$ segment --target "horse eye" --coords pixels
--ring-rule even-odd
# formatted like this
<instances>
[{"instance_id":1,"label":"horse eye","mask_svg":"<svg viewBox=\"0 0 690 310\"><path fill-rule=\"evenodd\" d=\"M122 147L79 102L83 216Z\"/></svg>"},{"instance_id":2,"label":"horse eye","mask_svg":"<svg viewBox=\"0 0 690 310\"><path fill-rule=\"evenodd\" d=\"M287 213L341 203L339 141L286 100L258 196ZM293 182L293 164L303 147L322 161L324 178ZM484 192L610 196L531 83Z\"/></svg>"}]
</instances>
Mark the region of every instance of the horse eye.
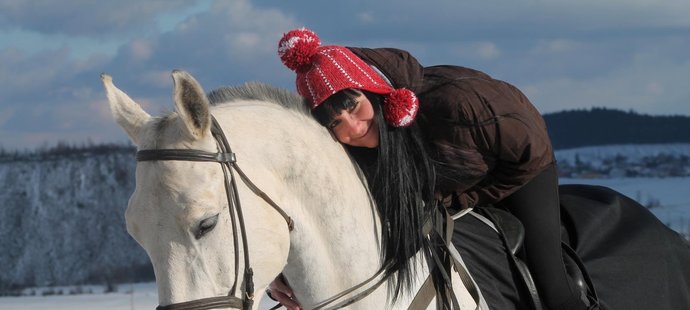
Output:
<instances>
[{"instance_id":1,"label":"horse eye","mask_svg":"<svg viewBox=\"0 0 690 310\"><path fill-rule=\"evenodd\" d=\"M201 238L205 235L212 230L213 230L217 223L218 219L218 214L215 215L207 218L201 221L198 226L195 233L194 232L195 237L197 240Z\"/></svg>"}]
</instances>

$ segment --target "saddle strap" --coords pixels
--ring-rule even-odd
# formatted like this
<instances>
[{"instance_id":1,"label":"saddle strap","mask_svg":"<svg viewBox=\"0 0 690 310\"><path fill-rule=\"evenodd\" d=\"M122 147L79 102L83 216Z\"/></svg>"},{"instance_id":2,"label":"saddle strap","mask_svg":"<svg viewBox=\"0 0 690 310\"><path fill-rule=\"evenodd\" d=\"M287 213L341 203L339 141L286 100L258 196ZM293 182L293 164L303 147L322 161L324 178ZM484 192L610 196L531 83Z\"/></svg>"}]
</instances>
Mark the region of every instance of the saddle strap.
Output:
<instances>
[{"instance_id":1,"label":"saddle strap","mask_svg":"<svg viewBox=\"0 0 690 310\"><path fill-rule=\"evenodd\" d=\"M582 295L583 301L586 299L590 304L590 309L599 309L596 307L601 307L599 298L597 294L595 286L584 264L574 249L564 242L560 243L562 245L564 260L576 265L572 267L576 267L582 280L585 282L580 285L584 285ZM569 270L569 275L574 276L570 271ZM565 268L568 268L567 264Z\"/></svg>"},{"instance_id":2,"label":"saddle strap","mask_svg":"<svg viewBox=\"0 0 690 310\"><path fill-rule=\"evenodd\" d=\"M439 287L435 287L437 299L445 297L450 300L454 308L459 309L457 297L452 290L452 268L457 273L460 279L475 303L477 309L487 308L485 304L483 305L478 288L467 270L459 253L451 241L453 235L454 225L454 218L450 215L445 207L440 207L438 211L436 219L442 218L434 225L430 219L424 226L424 232L430 238L434 237L440 239L442 247L434 249L433 246L431 250L436 269L437 274L441 275L441 280L446 283L445 288ZM431 271L435 268L430 267Z\"/></svg>"},{"instance_id":3,"label":"saddle strap","mask_svg":"<svg viewBox=\"0 0 690 310\"><path fill-rule=\"evenodd\" d=\"M475 308L478 310L482 308L488 309L488 305L482 303L483 301L480 296L480 294L475 282L473 280L469 274L463 262L459 252L457 250L454 245L451 244L449 247L449 251L453 260L454 269L457 273L463 284L468 290L468 291L473 298L477 307Z\"/></svg>"},{"instance_id":4,"label":"saddle strap","mask_svg":"<svg viewBox=\"0 0 690 310\"><path fill-rule=\"evenodd\" d=\"M436 294L431 275L429 275L415 296L415 297L409 306L407 310L414 310L423 309L429 305Z\"/></svg>"},{"instance_id":5,"label":"saddle strap","mask_svg":"<svg viewBox=\"0 0 690 310\"><path fill-rule=\"evenodd\" d=\"M534 281L526 264L510 251L507 251L509 258L520 274L524 284L531 298L532 304L534 310L543 310L544 308L541 303L541 298L540 298ZM499 224L500 223L495 214L491 213L489 208L483 208L481 214L494 223L494 227L497 231L506 249L510 249L511 247L504 231Z\"/></svg>"},{"instance_id":6,"label":"saddle strap","mask_svg":"<svg viewBox=\"0 0 690 310\"><path fill-rule=\"evenodd\" d=\"M452 260L453 267L457 273L461 281L473 299L477 310L481 309L481 300L479 291L475 283L468 272L459 253L451 241L454 228L454 219L444 207L446 222L446 246Z\"/></svg>"}]
</instances>

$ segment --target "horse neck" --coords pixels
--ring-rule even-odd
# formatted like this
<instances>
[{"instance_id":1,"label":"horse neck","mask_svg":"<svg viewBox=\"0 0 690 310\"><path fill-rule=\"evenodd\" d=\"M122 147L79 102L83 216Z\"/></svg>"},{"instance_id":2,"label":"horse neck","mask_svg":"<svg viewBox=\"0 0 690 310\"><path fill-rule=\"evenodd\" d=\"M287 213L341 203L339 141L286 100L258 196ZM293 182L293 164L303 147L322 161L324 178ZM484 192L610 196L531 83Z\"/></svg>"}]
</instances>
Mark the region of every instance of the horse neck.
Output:
<instances>
[{"instance_id":1,"label":"horse neck","mask_svg":"<svg viewBox=\"0 0 690 310\"><path fill-rule=\"evenodd\" d=\"M286 266L283 271L303 305L306 308L358 283L373 275L380 267L379 234L380 226L378 217L364 181L358 174L356 167L341 145L334 140L327 131L314 121L307 121L304 117L272 110L262 113L262 124L273 124L256 131L253 136L254 142L237 151L256 155L254 165L262 164L271 171L285 188L276 190L287 212L295 222L295 228L290 234L290 248ZM373 306L361 302L362 309ZM243 119L251 119L252 115L244 115ZM288 134L284 128L289 128Z\"/></svg>"},{"instance_id":2,"label":"horse neck","mask_svg":"<svg viewBox=\"0 0 690 310\"><path fill-rule=\"evenodd\" d=\"M348 288L355 286L375 273L380 265L379 234L380 223L375 208L363 181L358 175L354 165L342 147L329 136L324 136L323 144L312 150L319 156L304 162L309 167L293 186L294 193L298 193L301 208L293 215L296 219L296 228L291 235L291 248L285 272L288 279L302 279L301 287L294 287L297 295L306 308ZM356 304L363 309L371 309L380 306L380 303L374 305ZM312 142L316 140L306 140Z\"/></svg>"}]
</instances>

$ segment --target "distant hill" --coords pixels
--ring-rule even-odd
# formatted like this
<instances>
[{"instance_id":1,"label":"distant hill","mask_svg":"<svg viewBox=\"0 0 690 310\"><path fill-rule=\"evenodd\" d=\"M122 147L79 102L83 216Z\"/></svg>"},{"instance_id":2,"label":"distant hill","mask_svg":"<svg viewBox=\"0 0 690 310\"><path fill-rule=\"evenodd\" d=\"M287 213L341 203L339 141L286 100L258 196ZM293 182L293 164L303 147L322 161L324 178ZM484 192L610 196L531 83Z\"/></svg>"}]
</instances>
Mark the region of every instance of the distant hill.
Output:
<instances>
[{"instance_id":1,"label":"distant hill","mask_svg":"<svg viewBox=\"0 0 690 310\"><path fill-rule=\"evenodd\" d=\"M690 116L654 116L604 108L593 108L589 110L575 110L552 113L544 115L552 142L555 149L566 149L579 147L621 144L651 144L674 143L690 143Z\"/></svg>"}]
</instances>

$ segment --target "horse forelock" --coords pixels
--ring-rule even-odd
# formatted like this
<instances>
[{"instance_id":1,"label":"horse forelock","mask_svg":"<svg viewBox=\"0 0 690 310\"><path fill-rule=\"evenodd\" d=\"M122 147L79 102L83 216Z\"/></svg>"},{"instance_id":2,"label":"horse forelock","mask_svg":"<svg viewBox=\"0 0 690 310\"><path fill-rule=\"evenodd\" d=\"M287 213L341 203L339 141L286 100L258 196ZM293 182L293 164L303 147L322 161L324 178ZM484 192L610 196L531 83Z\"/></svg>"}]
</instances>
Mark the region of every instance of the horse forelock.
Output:
<instances>
[{"instance_id":1,"label":"horse forelock","mask_svg":"<svg viewBox=\"0 0 690 310\"><path fill-rule=\"evenodd\" d=\"M182 128L179 127L180 123L178 122L179 118L178 113L173 111L158 117L154 117L148 125L147 123L148 130L144 131L139 147L141 149L152 149L169 148L169 144L174 141L177 141L182 136Z\"/></svg>"},{"instance_id":2,"label":"horse forelock","mask_svg":"<svg viewBox=\"0 0 690 310\"><path fill-rule=\"evenodd\" d=\"M307 104L302 97L295 93L286 89L273 86L259 82L250 82L237 86L226 86L213 90L207 94L211 106L219 106L229 104L235 102L258 101L266 103L274 104L313 119ZM151 135L152 139L148 139L145 148L160 148L162 142L160 139L168 130L179 130L175 127L179 115L173 111L159 117L154 118L150 125L152 130ZM179 136L176 133L171 136Z\"/></svg>"}]
</instances>

